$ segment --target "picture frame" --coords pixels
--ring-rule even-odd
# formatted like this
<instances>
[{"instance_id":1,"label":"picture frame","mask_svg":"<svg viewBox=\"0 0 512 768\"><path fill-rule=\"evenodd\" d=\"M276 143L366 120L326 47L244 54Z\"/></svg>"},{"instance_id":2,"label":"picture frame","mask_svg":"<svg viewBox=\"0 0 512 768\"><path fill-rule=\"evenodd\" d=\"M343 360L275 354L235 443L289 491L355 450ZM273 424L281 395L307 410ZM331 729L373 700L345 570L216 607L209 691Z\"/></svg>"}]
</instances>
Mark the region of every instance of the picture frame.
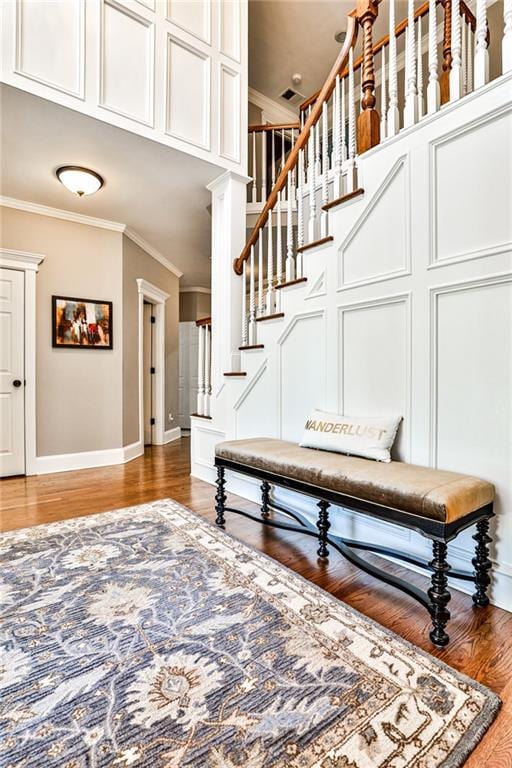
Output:
<instances>
[{"instance_id":1,"label":"picture frame","mask_svg":"<svg viewBox=\"0 0 512 768\"><path fill-rule=\"evenodd\" d=\"M52 347L63 349L113 350L113 301L78 298L56 295L52 295Z\"/></svg>"}]
</instances>

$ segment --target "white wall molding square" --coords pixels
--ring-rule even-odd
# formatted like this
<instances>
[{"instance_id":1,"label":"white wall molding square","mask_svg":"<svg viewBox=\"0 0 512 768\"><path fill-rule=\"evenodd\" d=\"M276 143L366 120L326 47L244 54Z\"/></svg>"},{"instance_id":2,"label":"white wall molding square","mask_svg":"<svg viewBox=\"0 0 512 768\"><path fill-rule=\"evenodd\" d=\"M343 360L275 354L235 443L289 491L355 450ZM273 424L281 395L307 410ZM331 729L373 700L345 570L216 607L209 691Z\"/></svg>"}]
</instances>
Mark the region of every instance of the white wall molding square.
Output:
<instances>
[{"instance_id":1,"label":"white wall molding square","mask_svg":"<svg viewBox=\"0 0 512 768\"><path fill-rule=\"evenodd\" d=\"M233 2L233 0L220 0L216 3L218 10L218 25L219 49L222 54L240 64L240 56L241 47L240 43L241 13L241 6L239 2Z\"/></svg>"},{"instance_id":2,"label":"white wall molding square","mask_svg":"<svg viewBox=\"0 0 512 768\"><path fill-rule=\"evenodd\" d=\"M211 116L211 59L208 55L170 34L167 34L166 97L165 132L176 138L204 149L210 150L211 140L210 132ZM182 76L186 70L187 77Z\"/></svg>"},{"instance_id":3,"label":"white wall molding square","mask_svg":"<svg viewBox=\"0 0 512 768\"><path fill-rule=\"evenodd\" d=\"M194 37L211 46L211 0L196 0L193 2L183 2L183 0L167 0L166 9L166 19L170 22Z\"/></svg>"},{"instance_id":4,"label":"white wall molding square","mask_svg":"<svg viewBox=\"0 0 512 768\"><path fill-rule=\"evenodd\" d=\"M218 75L219 93L219 113L218 117L219 137L219 155L236 163L240 163L241 151L240 121L238 118L241 110L240 97L241 84L240 79L240 73L220 62Z\"/></svg>"}]
</instances>

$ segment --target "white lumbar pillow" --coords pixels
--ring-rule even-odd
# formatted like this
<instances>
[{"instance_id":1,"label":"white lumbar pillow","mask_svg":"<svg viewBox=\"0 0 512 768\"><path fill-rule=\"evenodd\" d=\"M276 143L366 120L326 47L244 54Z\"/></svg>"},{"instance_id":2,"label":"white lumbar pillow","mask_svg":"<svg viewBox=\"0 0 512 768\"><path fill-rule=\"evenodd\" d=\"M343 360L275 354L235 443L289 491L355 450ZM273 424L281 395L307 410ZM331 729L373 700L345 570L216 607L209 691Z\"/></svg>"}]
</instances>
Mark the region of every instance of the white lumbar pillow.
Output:
<instances>
[{"instance_id":1,"label":"white lumbar pillow","mask_svg":"<svg viewBox=\"0 0 512 768\"><path fill-rule=\"evenodd\" d=\"M390 451L396 436L402 417L350 417L318 410L314 410L306 422L304 434L300 446L359 456L385 462L391 462Z\"/></svg>"}]
</instances>

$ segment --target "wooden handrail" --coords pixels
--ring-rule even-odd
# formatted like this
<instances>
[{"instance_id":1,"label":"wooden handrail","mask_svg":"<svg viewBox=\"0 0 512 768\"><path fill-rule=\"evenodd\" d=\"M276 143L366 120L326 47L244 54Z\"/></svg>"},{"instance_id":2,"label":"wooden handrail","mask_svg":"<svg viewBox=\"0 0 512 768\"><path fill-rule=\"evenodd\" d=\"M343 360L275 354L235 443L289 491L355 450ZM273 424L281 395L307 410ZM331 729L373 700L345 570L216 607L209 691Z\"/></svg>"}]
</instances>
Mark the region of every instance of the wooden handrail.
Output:
<instances>
[{"instance_id":1,"label":"wooden handrail","mask_svg":"<svg viewBox=\"0 0 512 768\"><path fill-rule=\"evenodd\" d=\"M212 324L212 320L211 315L210 317L206 317L196 320L196 326L198 327Z\"/></svg>"},{"instance_id":2,"label":"wooden handrail","mask_svg":"<svg viewBox=\"0 0 512 768\"><path fill-rule=\"evenodd\" d=\"M278 124L252 125L248 127L248 133L269 131L276 130L287 130L300 129L300 122L295 122L297 123Z\"/></svg>"},{"instance_id":3,"label":"wooden handrail","mask_svg":"<svg viewBox=\"0 0 512 768\"><path fill-rule=\"evenodd\" d=\"M464 0L460 0L460 13L466 17L467 23L469 23L473 32L476 30L476 19ZM373 47L373 55L376 56L383 48L389 44L389 34L387 34L377 41ZM414 16L415 21L419 18L427 15L429 10L429 2L428 0L416 9ZM320 92L318 91L302 102L299 108L300 112L304 111L317 100ZM408 19L406 18L395 27L395 37L397 38L404 33L408 25ZM361 54L354 62L353 68L355 72L363 65L363 57ZM339 74L342 78L348 76L348 68L346 68ZM438 4L444 5L444 0L436 0Z\"/></svg>"},{"instance_id":4,"label":"wooden handrail","mask_svg":"<svg viewBox=\"0 0 512 768\"><path fill-rule=\"evenodd\" d=\"M357 29L356 11L354 10L348 15L347 34L343 46L321 90L316 103L306 121L283 167L259 216L247 243L239 257L234 260L234 269L237 275L242 275L243 264L250 256L251 247L256 244L260 231L266 223L269 213L275 206L279 193L286 184L289 171L295 167L298 161L300 151L307 143L311 127L315 125L321 116L323 103L329 99L335 87L338 74L347 62L350 48L354 45L357 39Z\"/></svg>"}]
</instances>

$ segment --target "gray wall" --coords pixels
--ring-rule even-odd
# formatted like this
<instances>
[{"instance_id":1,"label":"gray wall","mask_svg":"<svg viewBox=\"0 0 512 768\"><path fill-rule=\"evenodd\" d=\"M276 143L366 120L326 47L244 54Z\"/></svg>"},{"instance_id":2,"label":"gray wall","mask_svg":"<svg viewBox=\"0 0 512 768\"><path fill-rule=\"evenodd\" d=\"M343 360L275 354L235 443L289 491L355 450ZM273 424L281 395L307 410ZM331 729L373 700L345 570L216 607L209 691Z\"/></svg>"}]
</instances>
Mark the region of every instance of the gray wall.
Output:
<instances>
[{"instance_id":1,"label":"gray wall","mask_svg":"<svg viewBox=\"0 0 512 768\"><path fill-rule=\"evenodd\" d=\"M0 208L0 243L2 247L43 254L45 259L36 278L36 339L37 379L36 401L37 456L44 456L122 447L121 375L122 359L122 241L120 233L7 208ZM51 324L51 298L53 294L81 298L111 300L113 304L113 350L76 349L52 349Z\"/></svg>"},{"instance_id":2,"label":"gray wall","mask_svg":"<svg viewBox=\"0 0 512 768\"><path fill-rule=\"evenodd\" d=\"M124 235L122 241L123 275L123 363L122 368L123 390L123 441L125 446L138 441L138 299L137 278L142 278L171 295L166 303L165 354L166 367L165 376L165 430L178 426L178 379L179 343L178 331L179 315L179 279ZM170 422L167 417L168 413L173 413L174 421Z\"/></svg>"}]
</instances>

